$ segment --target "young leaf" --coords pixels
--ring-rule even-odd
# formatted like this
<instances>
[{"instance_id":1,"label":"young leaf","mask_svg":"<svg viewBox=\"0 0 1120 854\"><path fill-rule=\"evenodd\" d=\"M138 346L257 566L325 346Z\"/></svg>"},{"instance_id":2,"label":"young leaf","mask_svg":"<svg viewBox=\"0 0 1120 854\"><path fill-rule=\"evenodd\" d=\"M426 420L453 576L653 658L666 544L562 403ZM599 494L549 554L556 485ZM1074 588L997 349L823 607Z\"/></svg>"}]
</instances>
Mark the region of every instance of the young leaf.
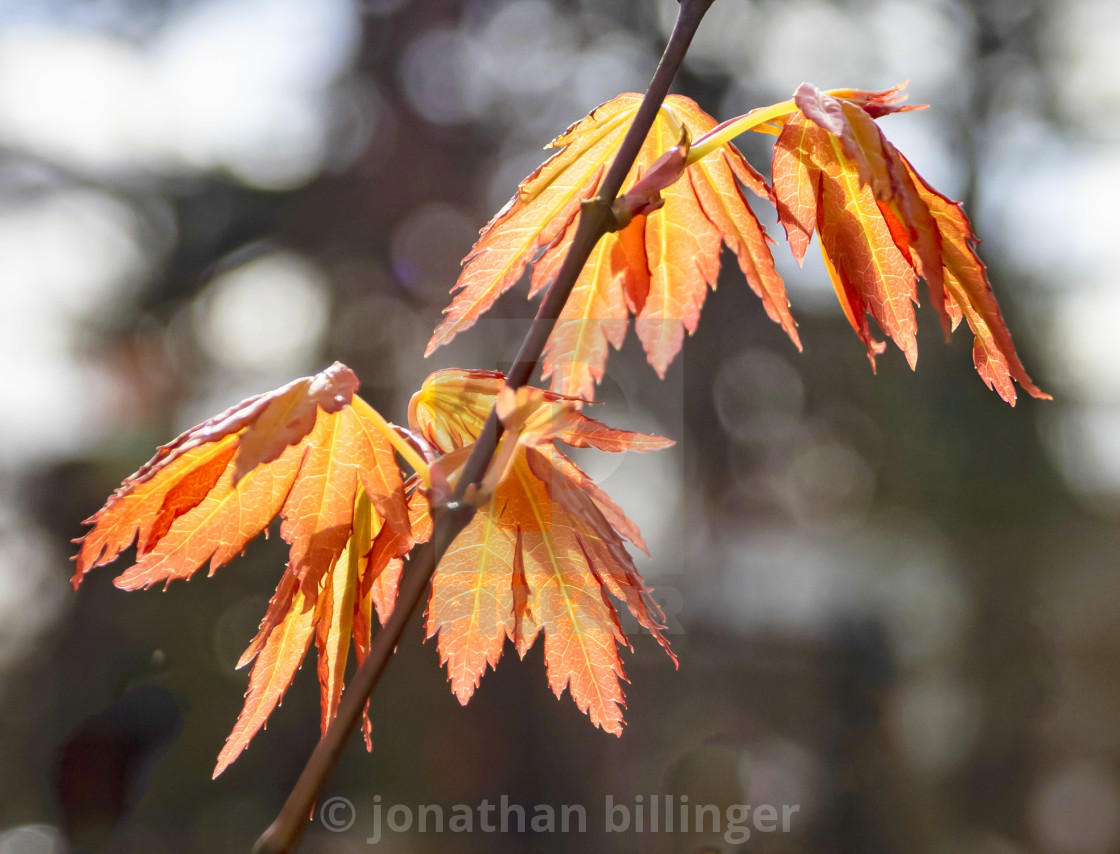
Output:
<instances>
[{"instance_id":1,"label":"young leaf","mask_svg":"<svg viewBox=\"0 0 1120 854\"><path fill-rule=\"evenodd\" d=\"M555 392L591 399L602 376L609 346L620 347L631 315L651 365L662 376L681 346L684 333L695 331L707 290L717 282L721 241L734 251L752 289L762 298L766 311L800 345L782 282L774 269L767 236L742 194L741 184L770 199L769 187L729 142L685 168L683 157L660 158L687 145L687 141L713 129L717 124L690 99L673 94L666 99L623 187L623 196L653 170L684 170L682 178L667 185L663 177L637 194L643 197L626 214L639 212L626 227L601 239L579 278L544 353L543 372ZM550 144L561 150L522 183L512 201L487 225L465 262L451 306L429 343L428 354L474 323L519 277L538 251L545 249L534 270L529 296L539 293L555 275L573 237L580 201L593 196L642 99L627 93L599 107ZM661 207L649 202L660 188Z\"/></svg>"},{"instance_id":2,"label":"young leaf","mask_svg":"<svg viewBox=\"0 0 1120 854\"><path fill-rule=\"evenodd\" d=\"M368 606L359 595L359 577L368 592L366 561L378 532L389 531L394 538L383 562L402 555L411 536L409 513L392 439L381 417L355 395L359 382L349 367L336 363L323 372L243 402L179 436L125 482L87 523L93 527L80 542L74 585L92 568L111 562L136 540L136 564L116 578L117 587L132 589L189 577L208 561L211 574L243 550L279 514L281 535L291 545L290 560L257 634L238 666L256 658L244 709L218 761L215 776L239 755L281 700L314 637L317 643L324 729L336 712L351 632L364 627L366 639L354 641L360 651L368 646Z\"/></svg>"},{"instance_id":3,"label":"young leaf","mask_svg":"<svg viewBox=\"0 0 1120 854\"><path fill-rule=\"evenodd\" d=\"M446 663L453 692L465 705L487 668L496 666L508 637L522 657L543 632L548 682L558 697L568 686L578 707L607 732L621 734L623 695L620 683L623 673L617 646L626 642L609 594L625 603L637 620L669 651L661 626L663 617L637 572L623 542L624 537L644 547L634 525L553 443L613 450L652 450L673 444L663 438L611 429L575 411L573 401L536 389L523 389L500 400L508 431L502 440L512 447L505 476L443 558L434 575L427 616L427 635L437 636L441 662ZM503 376L491 372L447 370L432 374L410 404L410 426L460 466L503 386Z\"/></svg>"},{"instance_id":4,"label":"young leaf","mask_svg":"<svg viewBox=\"0 0 1120 854\"><path fill-rule=\"evenodd\" d=\"M898 345L913 368L917 360L916 326L917 278L924 279L947 334L965 317L975 336L974 363L985 383L1013 406L1017 397L1013 380L1035 398L1049 398L1031 380L1018 357L982 264L975 252L977 240L961 207L929 186L881 132L873 118L907 108L898 105L900 87L880 92L851 91L829 94L803 83L795 94L790 110L774 119L783 124L775 147L772 178L780 219L796 259L802 259L814 229L819 233L825 262L847 318L867 348L871 362L883 346L872 338L867 315Z\"/></svg>"}]
</instances>

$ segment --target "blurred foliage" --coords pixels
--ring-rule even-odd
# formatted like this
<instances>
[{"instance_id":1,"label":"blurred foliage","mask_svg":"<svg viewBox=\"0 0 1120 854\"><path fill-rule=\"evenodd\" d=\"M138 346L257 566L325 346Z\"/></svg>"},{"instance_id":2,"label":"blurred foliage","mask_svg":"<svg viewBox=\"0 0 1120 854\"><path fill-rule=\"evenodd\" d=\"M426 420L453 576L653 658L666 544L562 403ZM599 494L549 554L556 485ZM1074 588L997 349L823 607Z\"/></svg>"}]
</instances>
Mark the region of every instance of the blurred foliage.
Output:
<instances>
[{"instance_id":1,"label":"blurred foliage","mask_svg":"<svg viewBox=\"0 0 1120 854\"><path fill-rule=\"evenodd\" d=\"M916 374L893 352L873 377L817 262L798 270L778 246L806 350L798 356L740 280L733 264L665 384L652 380L632 340L611 363L603 394L614 423L680 438L672 454L601 471L611 492L642 525L655 558L642 566L670 611L679 672L642 637L628 660L630 724L621 740L601 733L543 686L540 650L487 676L468 708L455 702L417 620L373 701L374 755L354 741L327 793L356 803L359 822L345 835L310 826L304 851L362 849L377 794L386 803L586 803L588 835L397 835L382 843L397 850L613 850L619 840L602 834L603 799L692 791L708 799L802 805L790 834L753 834L744 851L1115 851L1120 842L1118 543L1120 360L1108 308L1117 300L1104 181L1120 173L1119 80L1111 58L1120 26L1113 4L942 0L717 0L676 88L721 118L786 97L799 82L883 88L910 77L914 99L934 109L885 121L885 131L934 183L965 199L1025 364L1057 402L1007 408L974 377L964 336L948 346L926 341ZM247 675L232 669L284 564L282 542L260 542L213 578L146 594L117 592L107 570L71 594L66 543L116 484L180 429L235 401L340 358L356 370L372 405L402 421L409 394L438 366L497 368L511 358L532 309L516 291L502 300L498 315L425 362L419 357L474 234L542 157L539 147L601 100L645 85L672 17L673 0L363 0L308 4L293 0L56 0L0 6L0 352L11 367L0 422L0 829L0 851L55 851L64 817L54 792L61 751L121 701L123 685L151 686L189 700L181 731L105 851L245 850L273 817L318 735L314 675L302 674L266 733L215 783L208 773L241 703ZM660 835L622 844L667 851L725 842ZM765 171L766 138L743 140L746 155ZM143 670L158 649L163 668ZM921 328L938 327L927 305Z\"/></svg>"}]
</instances>

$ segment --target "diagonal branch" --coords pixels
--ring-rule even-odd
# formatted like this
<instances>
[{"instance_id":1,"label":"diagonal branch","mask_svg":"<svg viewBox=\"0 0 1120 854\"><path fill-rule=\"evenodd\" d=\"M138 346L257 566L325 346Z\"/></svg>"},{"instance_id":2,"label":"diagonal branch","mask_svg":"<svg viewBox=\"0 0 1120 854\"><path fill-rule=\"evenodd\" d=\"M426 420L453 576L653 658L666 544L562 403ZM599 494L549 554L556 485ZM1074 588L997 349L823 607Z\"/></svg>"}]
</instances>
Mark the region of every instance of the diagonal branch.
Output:
<instances>
[{"instance_id":1,"label":"diagonal branch","mask_svg":"<svg viewBox=\"0 0 1120 854\"><path fill-rule=\"evenodd\" d=\"M367 658L345 691L336 716L309 759L276 820L257 841L253 854L283 854L294 850L305 827L316 798L358 722L365 703L375 689L443 554L474 516L475 508L461 500L469 485L480 483L496 450L502 431L496 412L492 411L462 472L453 501L437 510L432 540L414 549L400 584L396 605L386 625L374 636ZM698 27L714 0L682 0L674 28L645 96L595 198L584 203L571 246L530 327L505 382L513 390L526 384L537 366L546 343L582 269L600 238L618 227L611 207L645 140Z\"/></svg>"}]
</instances>

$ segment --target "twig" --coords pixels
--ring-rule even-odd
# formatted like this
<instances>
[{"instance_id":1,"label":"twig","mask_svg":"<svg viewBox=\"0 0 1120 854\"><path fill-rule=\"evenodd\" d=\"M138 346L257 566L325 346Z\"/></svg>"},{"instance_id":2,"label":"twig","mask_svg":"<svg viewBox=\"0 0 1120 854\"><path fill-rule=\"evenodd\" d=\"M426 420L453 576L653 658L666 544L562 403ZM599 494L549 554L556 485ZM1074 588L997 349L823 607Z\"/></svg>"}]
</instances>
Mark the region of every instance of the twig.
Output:
<instances>
[{"instance_id":1,"label":"twig","mask_svg":"<svg viewBox=\"0 0 1120 854\"><path fill-rule=\"evenodd\" d=\"M437 512L432 540L414 549L402 578L395 606L387 624L375 634L367 657L346 688L336 716L309 759L276 820L257 840L253 854L285 854L295 849L319 793L356 726L366 702L375 689L444 552L473 518L474 508L461 500L468 485L482 481L503 432L495 411L491 412L460 477L454 501ZM677 20L646 94L595 198L583 204L576 232L559 272L544 298L506 378L506 385L515 390L527 383L539 361L545 345L581 271L599 239L617 227L611 207L644 142L699 25L714 0L681 0Z\"/></svg>"}]
</instances>

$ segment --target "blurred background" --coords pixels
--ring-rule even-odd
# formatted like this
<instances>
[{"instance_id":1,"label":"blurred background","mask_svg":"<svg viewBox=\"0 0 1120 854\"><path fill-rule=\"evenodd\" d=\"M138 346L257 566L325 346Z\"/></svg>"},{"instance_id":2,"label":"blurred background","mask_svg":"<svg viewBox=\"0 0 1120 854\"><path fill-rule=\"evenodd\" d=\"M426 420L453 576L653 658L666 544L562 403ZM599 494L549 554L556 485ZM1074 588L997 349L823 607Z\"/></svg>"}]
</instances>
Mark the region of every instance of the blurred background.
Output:
<instances>
[{"instance_id":1,"label":"blurred background","mask_svg":"<svg viewBox=\"0 0 1120 854\"><path fill-rule=\"evenodd\" d=\"M966 204L1025 365L1056 401L1007 407L974 375L965 331L946 347L929 306L921 308L921 365L913 375L893 349L873 376L815 255L802 271L776 246L806 348L799 355L750 293L730 256L695 337L659 384L632 340L610 361L599 418L676 437L677 447L647 458L585 462L643 528L654 557L638 564L668 610L679 672L646 636L628 657L628 731L616 740L548 692L539 644L522 663L510 651L465 710L456 703L417 620L373 702L374 754L353 742L325 793L353 800L359 820L344 834L310 825L303 851L367 851L374 802L453 805L506 795L515 803L587 804L592 824L584 835L387 835L380 848L393 851L730 850L720 836L602 834L602 799L692 792L694 802L800 804L789 833L754 834L741 851L1088 853L1120 851L1120 291L1114 260L1120 180L1120 6L1106 0L716 0L676 86L721 119L788 97L798 83L879 88L909 79L912 100L934 108L883 120L885 132L935 186ZM245 851L278 810L319 733L315 669L306 666L268 728L217 782L209 772L241 705L248 673L233 671L286 561L282 541L260 541L214 577L147 594L116 591L108 567L71 592L69 555L84 518L164 440L237 400L342 359L361 376L365 399L397 421L427 372L443 366L499 368L512 357L533 307L515 289L483 324L425 361L420 356L475 233L543 158L540 146L604 99L645 86L675 14L674 0L0 0L0 355L7 379L0 401L0 854L64 851L66 822L87 851ZM764 173L770 137L740 141Z\"/></svg>"}]
</instances>

